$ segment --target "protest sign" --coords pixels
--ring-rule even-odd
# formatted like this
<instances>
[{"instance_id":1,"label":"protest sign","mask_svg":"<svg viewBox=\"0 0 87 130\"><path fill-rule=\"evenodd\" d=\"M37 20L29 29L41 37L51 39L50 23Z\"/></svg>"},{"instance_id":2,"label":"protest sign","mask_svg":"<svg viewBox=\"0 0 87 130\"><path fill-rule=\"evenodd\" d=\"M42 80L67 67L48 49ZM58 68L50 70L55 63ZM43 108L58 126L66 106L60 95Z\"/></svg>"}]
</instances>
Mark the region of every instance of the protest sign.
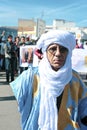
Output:
<instances>
[{"instance_id":1,"label":"protest sign","mask_svg":"<svg viewBox=\"0 0 87 130\"><path fill-rule=\"evenodd\" d=\"M81 73L87 73L87 50L85 49L74 49L72 53L72 68L78 72Z\"/></svg>"},{"instance_id":2,"label":"protest sign","mask_svg":"<svg viewBox=\"0 0 87 130\"><path fill-rule=\"evenodd\" d=\"M28 45L24 46L21 46L20 49L20 67L28 67L29 65L38 66L38 58L34 53L35 45Z\"/></svg>"}]
</instances>

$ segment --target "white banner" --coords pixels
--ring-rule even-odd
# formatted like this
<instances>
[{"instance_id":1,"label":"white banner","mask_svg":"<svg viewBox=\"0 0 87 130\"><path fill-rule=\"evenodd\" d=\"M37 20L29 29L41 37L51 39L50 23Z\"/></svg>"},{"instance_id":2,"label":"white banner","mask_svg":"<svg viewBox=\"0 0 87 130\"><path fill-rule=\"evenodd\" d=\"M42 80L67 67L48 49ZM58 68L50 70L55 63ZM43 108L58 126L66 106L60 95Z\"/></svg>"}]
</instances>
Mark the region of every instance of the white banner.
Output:
<instances>
[{"instance_id":1,"label":"white banner","mask_svg":"<svg viewBox=\"0 0 87 130\"><path fill-rule=\"evenodd\" d=\"M81 73L87 73L87 50L85 49L74 49L72 55L72 68L78 72Z\"/></svg>"}]
</instances>

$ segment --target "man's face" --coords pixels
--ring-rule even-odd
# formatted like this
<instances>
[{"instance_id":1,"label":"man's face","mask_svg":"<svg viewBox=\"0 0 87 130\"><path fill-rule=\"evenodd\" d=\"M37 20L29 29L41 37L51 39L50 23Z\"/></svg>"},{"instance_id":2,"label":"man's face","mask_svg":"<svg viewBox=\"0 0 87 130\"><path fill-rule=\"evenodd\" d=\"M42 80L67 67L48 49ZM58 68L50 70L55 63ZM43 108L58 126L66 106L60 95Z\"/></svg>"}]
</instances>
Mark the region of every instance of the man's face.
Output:
<instances>
[{"instance_id":1,"label":"man's face","mask_svg":"<svg viewBox=\"0 0 87 130\"><path fill-rule=\"evenodd\" d=\"M68 53L68 49L55 43L51 44L47 49L47 53L46 51L47 54L47 57L50 64L53 70L57 71L59 69L63 66L66 60L67 55Z\"/></svg>"},{"instance_id":2,"label":"man's face","mask_svg":"<svg viewBox=\"0 0 87 130\"><path fill-rule=\"evenodd\" d=\"M10 42L12 42L12 37L9 37L8 40Z\"/></svg>"},{"instance_id":3,"label":"man's face","mask_svg":"<svg viewBox=\"0 0 87 130\"><path fill-rule=\"evenodd\" d=\"M25 38L23 36L21 39L22 44L23 43L25 43Z\"/></svg>"}]
</instances>

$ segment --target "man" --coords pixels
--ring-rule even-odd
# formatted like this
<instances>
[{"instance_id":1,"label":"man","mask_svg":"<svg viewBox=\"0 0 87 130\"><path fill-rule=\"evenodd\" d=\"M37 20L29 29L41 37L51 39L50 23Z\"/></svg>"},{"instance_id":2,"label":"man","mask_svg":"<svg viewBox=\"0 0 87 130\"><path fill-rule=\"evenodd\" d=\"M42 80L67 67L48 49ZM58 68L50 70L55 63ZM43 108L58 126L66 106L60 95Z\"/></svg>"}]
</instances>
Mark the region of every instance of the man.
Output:
<instances>
[{"instance_id":1,"label":"man","mask_svg":"<svg viewBox=\"0 0 87 130\"><path fill-rule=\"evenodd\" d=\"M10 77L10 72L11 74L11 81L15 80L14 79L15 63L16 53L16 52L15 48L16 50L15 45L12 40L12 37L13 39L12 35L9 35L8 38L8 40L5 46L5 63L6 77L6 82L9 83Z\"/></svg>"},{"instance_id":2,"label":"man","mask_svg":"<svg viewBox=\"0 0 87 130\"><path fill-rule=\"evenodd\" d=\"M87 103L87 89L85 85L82 81L78 73L73 70L72 69L71 59L72 55L72 51L75 47L76 43L75 37L70 33L66 31L56 30L52 30L41 36L37 43L37 49L41 49L43 54L43 58L41 59L37 68L30 68L22 73L14 82L10 83L12 89L17 100L19 108L19 110L21 114L21 122L22 130L75 130L86 130L87 128L86 123L87 125L87 107L85 107Z\"/></svg>"}]
</instances>

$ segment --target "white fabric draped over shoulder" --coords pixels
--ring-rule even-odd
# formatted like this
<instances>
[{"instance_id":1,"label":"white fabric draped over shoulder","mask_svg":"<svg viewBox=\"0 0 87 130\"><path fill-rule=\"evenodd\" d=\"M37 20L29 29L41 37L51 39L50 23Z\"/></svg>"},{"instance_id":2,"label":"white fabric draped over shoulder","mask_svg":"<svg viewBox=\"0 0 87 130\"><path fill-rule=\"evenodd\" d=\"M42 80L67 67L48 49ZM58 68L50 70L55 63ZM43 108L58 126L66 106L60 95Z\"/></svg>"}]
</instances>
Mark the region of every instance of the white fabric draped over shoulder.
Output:
<instances>
[{"instance_id":1,"label":"white fabric draped over shoulder","mask_svg":"<svg viewBox=\"0 0 87 130\"><path fill-rule=\"evenodd\" d=\"M39 39L37 43L37 47L38 49L42 49L43 54L43 58L40 62L39 65L39 69L41 88L41 100L40 105L39 122L39 126L41 130L57 130L58 117L56 103L56 99L59 95L60 96L64 89L66 84L68 84L72 77L72 68L71 61L72 51L75 47L75 38L70 32L59 30L52 30L42 35L40 39ZM52 44L53 43L55 43L62 46L66 47L68 50L68 54L66 60L66 61L63 67L62 67L57 71L55 73L54 69L53 71L48 61L46 54L46 50L48 46Z\"/></svg>"}]
</instances>

